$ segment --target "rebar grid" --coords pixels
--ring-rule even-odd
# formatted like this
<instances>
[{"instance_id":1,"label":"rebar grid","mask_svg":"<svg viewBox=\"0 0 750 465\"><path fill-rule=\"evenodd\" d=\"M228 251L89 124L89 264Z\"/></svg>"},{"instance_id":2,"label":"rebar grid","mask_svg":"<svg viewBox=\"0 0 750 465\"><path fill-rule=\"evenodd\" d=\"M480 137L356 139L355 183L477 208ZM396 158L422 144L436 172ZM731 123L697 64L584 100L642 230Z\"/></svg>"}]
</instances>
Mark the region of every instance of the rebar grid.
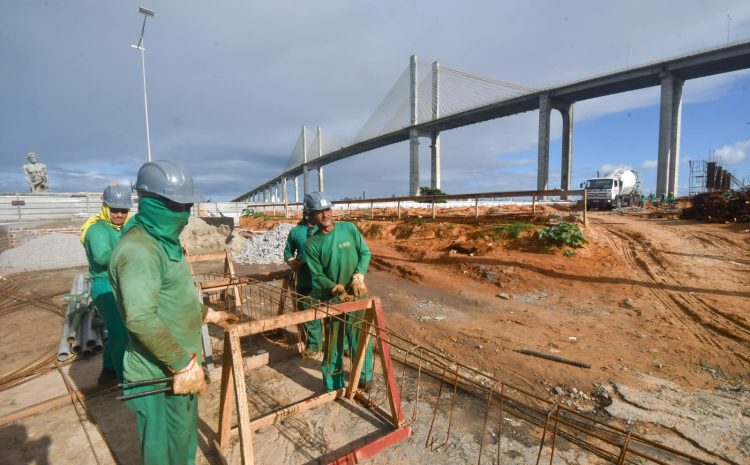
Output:
<instances>
[{"instance_id":1,"label":"rebar grid","mask_svg":"<svg viewBox=\"0 0 750 465\"><path fill-rule=\"evenodd\" d=\"M484 416L479 434L479 451L476 462L480 465L483 459L484 441L487 431L496 431L497 447L491 461L493 465L503 463L502 442L506 429L503 424L509 415L525 422L540 436L536 464L548 455L551 465L556 452L560 450L559 438L565 440L566 445L580 448L610 463L623 464L650 463L664 465L675 463L710 464L707 461L589 417L569 408L502 381L476 368L468 366L421 345L405 335L374 324L367 312L364 318L336 312L336 303L317 302L316 314L329 321L338 320L360 332L360 336L384 342L390 346L393 361L400 363L402 367L397 383L400 392L410 392L413 396L412 415L404 421L414 429L421 421L418 411L421 403L430 405L431 413L425 446L433 451L444 447L451 439L457 395L459 390L484 400ZM228 282L217 292L215 288L209 296L224 308L236 311L245 319L257 320L297 311L300 302L309 298L286 288L282 281L267 282L245 276L222 278ZM388 399L388 386L384 379L384 368L374 364L372 384L356 391L355 398L386 418L390 417L384 408ZM426 387L425 374L439 382L438 395L431 396ZM450 392L449 407L444 400L443 391L446 383ZM238 291L242 303L239 309L232 308ZM331 325L327 323L328 333L323 336L330 338ZM348 370L344 365L342 371L351 371L351 359Z\"/></svg>"}]
</instances>

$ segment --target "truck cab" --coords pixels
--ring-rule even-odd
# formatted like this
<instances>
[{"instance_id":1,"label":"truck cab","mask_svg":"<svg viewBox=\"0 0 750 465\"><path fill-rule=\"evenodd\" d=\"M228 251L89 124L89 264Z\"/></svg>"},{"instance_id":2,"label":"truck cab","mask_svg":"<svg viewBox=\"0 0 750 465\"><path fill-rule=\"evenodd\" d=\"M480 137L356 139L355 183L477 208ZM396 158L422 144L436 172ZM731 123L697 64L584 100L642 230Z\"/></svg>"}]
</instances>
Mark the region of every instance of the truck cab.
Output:
<instances>
[{"instance_id":1,"label":"truck cab","mask_svg":"<svg viewBox=\"0 0 750 465\"><path fill-rule=\"evenodd\" d=\"M636 206L641 204L641 195L637 173L630 169L619 168L603 177L591 178L580 186L587 190L587 208L603 208L607 209L616 208L620 208L624 206Z\"/></svg>"},{"instance_id":2,"label":"truck cab","mask_svg":"<svg viewBox=\"0 0 750 465\"><path fill-rule=\"evenodd\" d=\"M612 204L616 199L620 191L619 180L611 178L594 178L586 181L584 187L588 191L587 195L588 199L588 207L601 208L612 208L617 205Z\"/></svg>"}]
</instances>

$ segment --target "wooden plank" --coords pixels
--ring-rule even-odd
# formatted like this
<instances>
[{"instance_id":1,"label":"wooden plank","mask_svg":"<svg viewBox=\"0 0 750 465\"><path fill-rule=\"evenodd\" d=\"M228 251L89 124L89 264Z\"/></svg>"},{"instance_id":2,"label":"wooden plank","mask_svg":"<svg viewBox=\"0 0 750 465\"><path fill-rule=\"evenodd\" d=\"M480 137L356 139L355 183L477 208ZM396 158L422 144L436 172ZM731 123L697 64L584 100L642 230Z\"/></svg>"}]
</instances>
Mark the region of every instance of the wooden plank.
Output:
<instances>
[{"instance_id":1,"label":"wooden plank","mask_svg":"<svg viewBox=\"0 0 750 465\"><path fill-rule=\"evenodd\" d=\"M374 312L375 332L377 336L377 342L380 355L381 367L384 375L387 388L387 395L391 410L394 426L399 427L404 424L404 417L401 404L399 391L391 358L390 349L387 332L379 330L386 328L380 299L374 299Z\"/></svg>"},{"instance_id":2,"label":"wooden plank","mask_svg":"<svg viewBox=\"0 0 750 465\"><path fill-rule=\"evenodd\" d=\"M218 440L221 448L225 447L229 445L231 427L232 423L232 413L234 405L234 377L232 359L232 352L228 332L224 333L224 344L220 393L219 422Z\"/></svg>"},{"instance_id":3,"label":"wooden plank","mask_svg":"<svg viewBox=\"0 0 750 465\"><path fill-rule=\"evenodd\" d=\"M339 398L344 397L345 393L345 387L340 389L319 394L315 394L295 403L269 414L253 419L250 424L251 429L255 431L296 414L301 413ZM229 435L233 437L239 434L239 427L233 426Z\"/></svg>"},{"instance_id":4,"label":"wooden plank","mask_svg":"<svg viewBox=\"0 0 750 465\"><path fill-rule=\"evenodd\" d=\"M340 389L320 394L316 394L276 411L264 416L252 420L251 425L251 430L256 431L261 428L271 425L279 421L289 417L309 410L344 396L345 392L345 387Z\"/></svg>"},{"instance_id":5,"label":"wooden plank","mask_svg":"<svg viewBox=\"0 0 750 465\"><path fill-rule=\"evenodd\" d=\"M364 407L378 415L382 420L393 423L392 414L373 402L362 390L356 392L353 400L357 402Z\"/></svg>"},{"instance_id":6,"label":"wooden plank","mask_svg":"<svg viewBox=\"0 0 750 465\"><path fill-rule=\"evenodd\" d=\"M335 316L355 311L367 309L370 305L370 300L362 300L357 301L328 305L278 316L261 320L256 320L232 325L231 327L237 331L239 336L242 337L253 334L258 334L263 332L292 326L314 320L331 316Z\"/></svg>"},{"instance_id":7,"label":"wooden plank","mask_svg":"<svg viewBox=\"0 0 750 465\"><path fill-rule=\"evenodd\" d=\"M229 348L231 353L232 365L234 376L234 385L237 415L239 420L241 455L243 465L254 465L252 441L253 435L250 425L249 408L247 399L247 395L240 341L238 331L233 329L228 332L229 340Z\"/></svg>"},{"instance_id":8,"label":"wooden plank","mask_svg":"<svg viewBox=\"0 0 750 465\"><path fill-rule=\"evenodd\" d=\"M224 455L223 450L222 452L222 447L218 441L216 440L218 439L213 439L212 443L217 454L218 455L222 465L229 465L229 463Z\"/></svg>"},{"instance_id":9,"label":"wooden plank","mask_svg":"<svg viewBox=\"0 0 750 465\"><path fill-rule=\"evenodd\" d=\"M219 260L223 260L226 255L223 251L219 253L198 254L192 255L186 255L186 258L189 263L193 263L202 261Z\"/></svg>"},{"instance_id":10,"label":"wooden plank","mask_svg":"<svg viewBox=\"0 0 750 465\"><path fill-rule=\"evenodd\" d=\"M0 418L0 427L38 414L45 413L74 402L77 398L82 402L88 398L114 390L114 388L108 387L93 386L93 387L72 391L17 410L6 415Z\"/></svg>"},{"instance_id":11,"label":"wooden plank","mask_svg":"<svg viewBox=\"0 0 750 465\"><path fill-rule=\"evenodd\" d=\"M349 399L353 399L354 395L358 390L359 379L366 359L366 349L371 337L370 331L372 327L367 325L374 322L373 308L369 308L366 312L364 320L365 324L365 329L359 336L358 346L353 360L350 375L349 383L346 396Z\"/></svg>"},{"instance_id":12,"label":"wooden plank","mask_svg":"<svg viewBox=\"0 0 750 465\"><path fill-rule=\"evenodd\" d=\"M67 393L21 409L6 415L0 418L0 426L3 426L41 413L45 413L52 410L73 403L75 398L71 393Z\"/></svg>"},{"instance_id":13,"label":"wooden plank","mask_svg":"<svg viewBox=\"0 0 750 465\"><path fill-rule=\"evenodd\" d=\"M408 427L402 427L390 432L389 432L362 446L351 451L343 456L328 463L328 465L353 465L358 464L367 459L377 454L381 451L398 443L408 438L412 430Z\"/></svg>"}]
</instances>

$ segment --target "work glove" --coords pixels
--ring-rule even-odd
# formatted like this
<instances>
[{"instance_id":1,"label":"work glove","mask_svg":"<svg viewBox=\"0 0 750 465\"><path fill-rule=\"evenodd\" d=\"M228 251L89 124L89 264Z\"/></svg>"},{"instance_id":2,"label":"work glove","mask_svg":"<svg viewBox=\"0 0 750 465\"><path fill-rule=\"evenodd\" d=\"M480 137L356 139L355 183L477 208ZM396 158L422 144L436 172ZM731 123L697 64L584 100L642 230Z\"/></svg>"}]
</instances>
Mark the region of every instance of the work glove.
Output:
<instances>
[{"instance_id":1,"label":"work glove","mask_svg":"<svg viewBox=\"0 0 750 465\"><path fill-rule=\"evenodd\" d=\"M204 318L204 323L211 323L215 324L226 323L232 324L239 321L239 316L235 314L225 311L214 311L211 307L207 307L207 312Z\"/></svg>"},{"instance_id":2,"label":"work glove","mask_svg":"<svg viewBox=\"0 0 750 465\"><path fill-rule=\"evenodd\" d=\"M366 296L368 292L367 288L364 282L364 275L360 273L353 273L351 284L352 292L356 298Z\"/></svg>"},{"instance_id":3,"label":"work glove","mask_svg":"<svg viewBox=\"0 0 750 465\"><path fill-rule=\"evenodd\" d=\"M353 297L348 294L344 286L340 284L336 284L332 289L331 292L334 297L338 297L339 301L343 302L347 302L353 300Z\"/></svg>"},{"instance_id":4,"label":"work glove","mask_svg":"<svg viewBox=\"0 0 750 465\"><path fill-rule=\"evenodd\" d=\"M187 366L176 372L174 372L172 389L175 394L190 394L197 393L201 395L205 394L207 390L207 386L204 373L202 367L198 364L196 354L192 354L192 358Z\"/></svg>"},{"instance_id":5,"label":"work glove","mask_svg":"<svg viewBox=\"0 0 750 465\"><path fill-rule=\"evenodd\" d=\"M291 269L292 269L292 271L296 272L298 271L302 264L302 263L299 259L295 258L291 258L286 262Z\"/></svg>"}]
</instances>

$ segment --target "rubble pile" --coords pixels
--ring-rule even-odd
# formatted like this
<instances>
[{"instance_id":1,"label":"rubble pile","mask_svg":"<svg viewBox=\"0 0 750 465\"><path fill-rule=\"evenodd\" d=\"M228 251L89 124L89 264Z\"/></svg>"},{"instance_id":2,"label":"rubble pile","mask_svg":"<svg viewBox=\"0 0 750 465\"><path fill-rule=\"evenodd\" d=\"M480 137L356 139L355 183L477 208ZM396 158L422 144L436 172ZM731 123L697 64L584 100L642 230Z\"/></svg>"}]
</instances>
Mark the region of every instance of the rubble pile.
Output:
<instances>
[{"instance_id":1,"label":"rubble pile","mask_svg":"<svg viewBox=\"0 0 750 465\"><path fill-rule=\"evenodd\" d=\"M710 222L719 222L723 223L732 222L750 222L750 191L746 190L739 191L730 190L722 192L710 192L698 194L691 198L692 206L683 209L681 219L695 219Z\"/></svg>"},{"instance_id":2,"label":"rubble pile","mask_svg":"<svg viewBox=\"0 0 750 465\"><path fill-rule=\"evenodd\" d=\"M246 248L242 253L234 255L234 261L241 263L254 264L280 264L284 263L283 252L289 232L295 226L287 223L279 223L275 228L270 231L252 237L246 240Z\"/></svg>"}]
</instances>

